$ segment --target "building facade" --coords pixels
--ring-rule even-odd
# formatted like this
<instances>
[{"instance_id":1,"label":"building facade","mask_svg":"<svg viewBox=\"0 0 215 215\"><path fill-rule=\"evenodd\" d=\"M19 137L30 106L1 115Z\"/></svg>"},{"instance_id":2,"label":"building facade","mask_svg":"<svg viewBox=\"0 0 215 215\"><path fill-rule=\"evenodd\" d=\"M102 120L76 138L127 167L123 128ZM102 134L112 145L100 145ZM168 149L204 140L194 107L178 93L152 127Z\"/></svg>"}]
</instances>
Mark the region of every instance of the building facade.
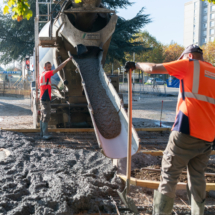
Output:
<instances>
[{"instance_id":1,"label":"building facade","mask_svg":"<svg viewBox=\"0 0 215 215\"><path fill-rule=\"evenodd\" d=\"M192 0L192 1L185 3L184 16L184 46L186 47L191 44L203 45L210 41L214 41L215 37L215 5L206 1L198 0Z\"/></svg>"}]
</instances>

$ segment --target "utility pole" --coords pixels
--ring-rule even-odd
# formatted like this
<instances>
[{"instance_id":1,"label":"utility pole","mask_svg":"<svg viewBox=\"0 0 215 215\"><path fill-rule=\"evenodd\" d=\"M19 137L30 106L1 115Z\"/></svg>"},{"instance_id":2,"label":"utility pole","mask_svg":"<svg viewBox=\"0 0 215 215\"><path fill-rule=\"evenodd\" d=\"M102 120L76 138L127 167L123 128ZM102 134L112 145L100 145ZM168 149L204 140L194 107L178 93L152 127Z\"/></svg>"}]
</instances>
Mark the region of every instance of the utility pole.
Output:
<instances>
[{"instance_id":1,"label":"utility pole","mask_svg":"<svg viewBox=\"0 0 215 215\"><path fill-rule=\"evenodd\" d=\"M111 73L113 76L113 71L114 67L112 62L112 69Z\"/></svg>"}]
</instances>

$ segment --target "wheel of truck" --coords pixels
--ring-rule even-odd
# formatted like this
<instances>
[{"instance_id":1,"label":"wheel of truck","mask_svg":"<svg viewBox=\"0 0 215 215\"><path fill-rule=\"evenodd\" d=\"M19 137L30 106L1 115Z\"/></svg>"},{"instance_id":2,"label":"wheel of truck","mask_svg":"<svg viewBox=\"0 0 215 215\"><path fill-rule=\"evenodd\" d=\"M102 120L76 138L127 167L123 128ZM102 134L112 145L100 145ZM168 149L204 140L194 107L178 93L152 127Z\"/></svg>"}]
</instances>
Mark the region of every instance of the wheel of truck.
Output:
<instances>
[{"instance_id":1,"label":"wheel of truck","mask_svg":"<svg viewBox=\"0 0 215 215\"><path fill-rule=\"evenodd\" d=\"M37 99L33 98L33 128L36 128L34 129L39 128L39 119L38 112L36 108L36 100Z\"/></svg>"}]
</instances>

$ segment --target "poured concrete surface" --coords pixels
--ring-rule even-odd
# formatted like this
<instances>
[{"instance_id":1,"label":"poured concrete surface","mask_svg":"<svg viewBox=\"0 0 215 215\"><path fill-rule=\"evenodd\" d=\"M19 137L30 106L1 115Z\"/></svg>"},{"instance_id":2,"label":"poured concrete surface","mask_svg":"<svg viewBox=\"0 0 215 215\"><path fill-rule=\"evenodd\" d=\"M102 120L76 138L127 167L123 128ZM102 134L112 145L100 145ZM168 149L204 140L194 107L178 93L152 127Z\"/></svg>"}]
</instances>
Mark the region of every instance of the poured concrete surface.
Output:
<instances>
[{"instance_id":1,"label":"poured concrete surface","mask_svg":"<svg viewBox=\"0 0 215 215\"><path fill-rule=\"evenodd\" d=\"M99 209L102 213L111 213L115 212L115 207L109 196L117 196L116 190L121 188L121 180L116 177L116 168L112 166L112 161L104 156L99 152L90 151L82 149L78 150L71 149L47 148L43 148L35 147L35 138L27 137L21 134L17 134L3 131L0 135L0 148L6 148L12 153L7 159L0 161L0 215L28 215L32 214L39 215L70 215L83 211L87 211L87 214L92 213L97 213Z\"/></svg>"}]
</instances>

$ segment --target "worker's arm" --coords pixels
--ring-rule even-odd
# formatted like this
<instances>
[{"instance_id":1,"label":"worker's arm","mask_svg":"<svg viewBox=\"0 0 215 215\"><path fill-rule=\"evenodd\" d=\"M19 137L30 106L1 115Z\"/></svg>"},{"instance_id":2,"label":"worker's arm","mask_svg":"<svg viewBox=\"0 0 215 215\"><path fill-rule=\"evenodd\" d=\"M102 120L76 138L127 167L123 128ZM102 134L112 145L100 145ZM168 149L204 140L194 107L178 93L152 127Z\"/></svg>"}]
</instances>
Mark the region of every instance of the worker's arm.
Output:
<instances>
[{"instance_id":1,"label":"worker's arm","mask_svg":"<svg viewBox=\"0 0 215 215\"><path fill-rule=\"evenodd\" d=\"M73 57L72 56L66 60L62 63L54 70L53 71L53 75L65 67L67 63L71 60L72 60Z\"/></svg>"},{"instance_id":2,"label":"worker's arm","mask_svg":"<svg viewBox=\"0 0 215 215\"><path fill-rule=\"evenodd\" d=\"M135 67L137 68L135 69L139 69L143 71L144 72L152 74L168 74L168 73L164 66L163 65L163 64L147 63L143 63L137 62Z\"/></svg>"},{"instance_id":3,"label":"worker's arm","mask_svg":"<svg viewBox=\"0 0 215 215\"><path fill-rule=\"evenodd\" d=\"M135 64L135 62L126 62L125 67L127 73L131 68L132 71L136 69L139 69L143 71L144 72L154 74L168 74L167 70L165 68L163 65L163 64L147 63L141 63L139 62Z\"/></svg>"}]
</instances>

